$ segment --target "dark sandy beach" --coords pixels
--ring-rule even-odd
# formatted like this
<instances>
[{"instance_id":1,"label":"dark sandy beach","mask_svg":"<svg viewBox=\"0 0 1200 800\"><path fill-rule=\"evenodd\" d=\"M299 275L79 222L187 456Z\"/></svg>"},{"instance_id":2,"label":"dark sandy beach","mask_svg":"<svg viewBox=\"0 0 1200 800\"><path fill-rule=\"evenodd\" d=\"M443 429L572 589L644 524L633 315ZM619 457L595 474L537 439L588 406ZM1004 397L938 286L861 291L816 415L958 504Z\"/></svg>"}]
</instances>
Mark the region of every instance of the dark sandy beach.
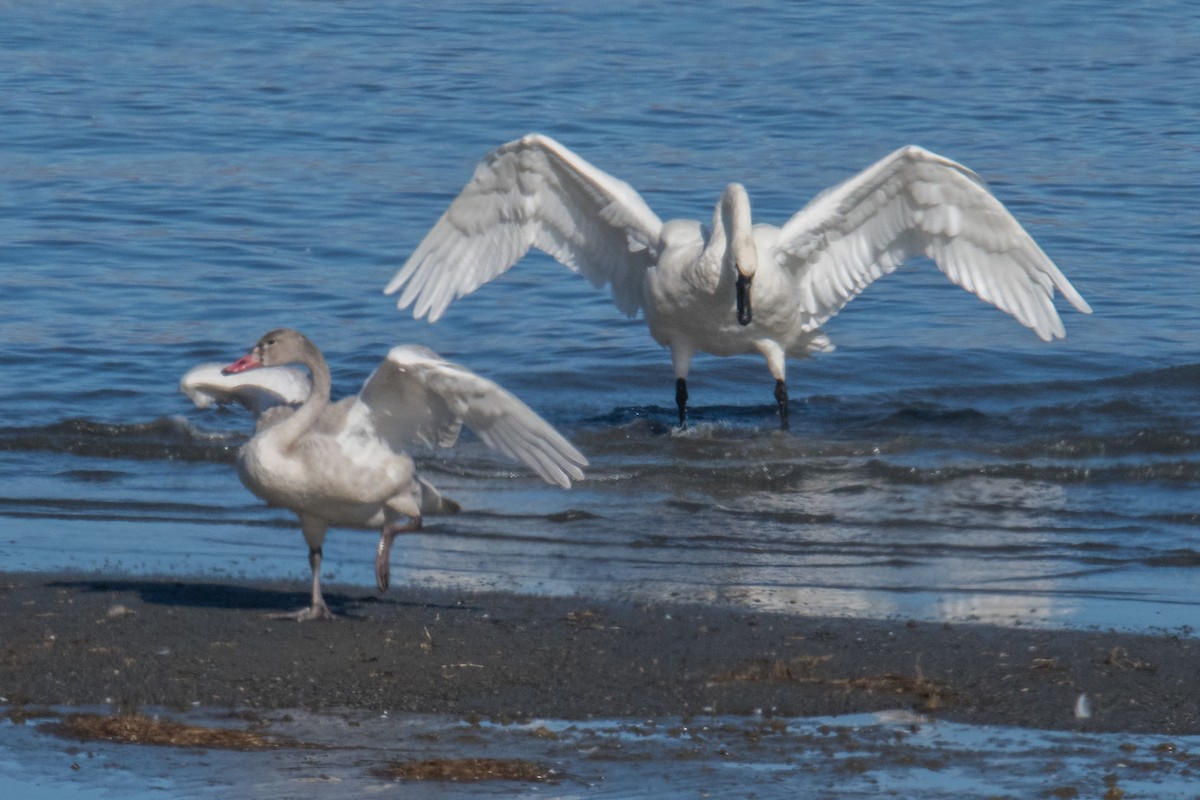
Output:
<instances>
[{"instance_id":1,"label":"dark sandy beach","mask_svg":"<svg viewBox=\"0 0 1200 800\"><path fill-rule=\"evenodd\" d=\"M60 574L0 574L0 703L9 707L114 705L129 710L144 708L356 709L450 714L498 719L683 716L704 714L810 716L905 708L944 720L1068 730L1200 734L1200 641L1187 635L1043 630L889 620L812 618L691 605L630 605L527 596L402 589L381 596L361 587L329 587L327 595L340 620L302 624L267 618L267 613L302 606L307 598L297 585ZM1080 693L1089 697L1092 715L1081 720L1073 713Z\"/></svg>"}]
</instances>

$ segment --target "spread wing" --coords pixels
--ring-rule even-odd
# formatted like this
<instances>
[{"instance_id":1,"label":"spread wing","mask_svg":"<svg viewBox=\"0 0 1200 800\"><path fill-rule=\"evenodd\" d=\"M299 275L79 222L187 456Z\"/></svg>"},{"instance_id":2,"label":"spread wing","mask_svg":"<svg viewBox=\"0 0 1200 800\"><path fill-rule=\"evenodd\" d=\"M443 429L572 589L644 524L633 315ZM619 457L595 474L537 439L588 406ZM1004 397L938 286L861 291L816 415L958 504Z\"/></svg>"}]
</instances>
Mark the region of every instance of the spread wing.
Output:
<instances>
[{"instance_id":1,"label":"spread wing","mask_svg":"<svg viewBox=\"0 0 1200 800\"><path fill-rule=\"evenodd\" d=\"M980 178L962 165L913 145L897 150L849 180L820 194L781 228L775 256L797 278L801 305L810 310L812 329L820 326L875 280L916 255L927 255L953 282L1008 313L1045 340L1066 335L1052 299L1056 288L1077 310L1090 314L1090 306L999 200L990 193Z\"/></svg>"},{"instance_id":2,"label":"spread wing","mask_svg":"<svg viewBox=\"0 0 1200 800\"><path fill-rule=\"evenodd\" d=\"M587 459L559 433L519 399L491 381L444 360L426 348L411 345L392 348L383 364L368 378L359 396L371 428L397 451L418 443L428 446L450 447L456 440L463 424L471 428L485 444L526 465L548 482L566 488L582 478Z\"/></svg>"},{"instance_id":3,"label":"spread wing","mask_svg":"<svg viewBox=\"0 0 1200 800\"><path fill-rule=\"evenodd\" d=\"M257 419L274 407L299 405L308 397L311 389L310 379L304 371L289 367L268 367L227 375L222 372L224 364L204 363L190 369L180 380L180 391L185 394L200 408L207 408L213 405L242 405Z\"/></svg>"},{"instance_id":4,"label":"spread wing","mask_svg":"<svg viewBox=\"0 0 1200 800\"><path fill-rule=\"evenodd\" d=\"M570 268L583 274L598 289L610 283L616 307L632 317L642 305L644 271L654 263L661 222L632 187L596 168L550 138L534 133L493 150L477 167L474 175L384 290L389 294L399 291L398 308L414 305L414 317L437 321L450 303L503 273L535 246Z\"/></svg>"}]
</instances>

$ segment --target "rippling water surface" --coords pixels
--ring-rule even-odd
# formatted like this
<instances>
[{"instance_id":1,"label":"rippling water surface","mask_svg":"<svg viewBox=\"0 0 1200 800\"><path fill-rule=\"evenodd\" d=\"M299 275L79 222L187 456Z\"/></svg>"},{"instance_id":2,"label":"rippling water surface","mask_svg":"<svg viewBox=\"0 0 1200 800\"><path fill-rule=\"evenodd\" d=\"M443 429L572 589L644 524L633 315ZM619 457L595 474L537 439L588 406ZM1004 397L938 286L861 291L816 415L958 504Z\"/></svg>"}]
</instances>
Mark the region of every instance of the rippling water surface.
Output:
<instances>
[{"instance_id":1,"label":"rippling water surface","mask_svg":"<svg viewBox=\"0 0 1200 800\"><path fill-rule=\"evenodd\" d=\"M231 465L251 423L236 412L192 409L175 384L198 361L233 360L269 326L300 326L327 351L339 394L352 392L394 342L420 342L508 386L572 438L593 462L587 481L569 492L549 488L471 440L451 453L421 456L427 477L466 508L396 550L393 580L605 597L698 599L815 613L1179 629L1197 624L1200 565L1200 364L1197 197L1200 192L1200 21L1189 3L954 5L744 3L680 10L666 3L439 4L434 8L368 3L201 4L93 2L8 7L0 39L0 560L8 569L291 576L304 586L304 546L289 514L266 508L240 486ZM707 217L724 181L744 181L760 219L780 222L818 192L906 142L920 143L978 170L1096 309L1090 318L1061 305L1069 337L1048 345L919 262L879 282L826 327L838 351L790 366L793 432L777 432L769 376L759 358L698 358L690 378L695 427L675 433L670 357L583 280L536 253L429 325L397 311L380 290L489 148L531 130L544 131L638 188L661 217ZM326 547L326 579L370 586L373 535L334 531Z\"/></svg>"}]
</instances>

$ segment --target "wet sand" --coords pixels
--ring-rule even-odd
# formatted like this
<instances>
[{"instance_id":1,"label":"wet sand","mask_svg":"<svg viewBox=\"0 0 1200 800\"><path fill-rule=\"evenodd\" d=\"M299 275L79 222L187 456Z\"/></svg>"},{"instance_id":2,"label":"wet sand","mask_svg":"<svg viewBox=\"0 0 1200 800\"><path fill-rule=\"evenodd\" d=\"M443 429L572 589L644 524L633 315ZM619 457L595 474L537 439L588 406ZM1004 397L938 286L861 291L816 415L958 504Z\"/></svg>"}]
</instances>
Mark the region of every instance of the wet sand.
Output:
<instances>
[{"instance_id":1,"label":"wet sand","mask_svg":"<svg viewBox=\"0 0 1200 800\"><path fill-rule=\"evenodd\" d=\"M364 587L327 586L327 598L340 620L302 623L267 618L267 613L300 608L307 600L299 585L135 577L0 573L0 703L12 707L113 705L125 710L215 708L414 712L505 720L545 717L564 719L721 715L825 716L901 708L949 721L1065 730L1200 734L1200 640L1187 635L1029 629L907 621L812 618L697 605L605 603L578 599L404 588L380 596ZM1091 717L1076 718L1079 695L1090 698Z\"/></svg>"}]
</instances>

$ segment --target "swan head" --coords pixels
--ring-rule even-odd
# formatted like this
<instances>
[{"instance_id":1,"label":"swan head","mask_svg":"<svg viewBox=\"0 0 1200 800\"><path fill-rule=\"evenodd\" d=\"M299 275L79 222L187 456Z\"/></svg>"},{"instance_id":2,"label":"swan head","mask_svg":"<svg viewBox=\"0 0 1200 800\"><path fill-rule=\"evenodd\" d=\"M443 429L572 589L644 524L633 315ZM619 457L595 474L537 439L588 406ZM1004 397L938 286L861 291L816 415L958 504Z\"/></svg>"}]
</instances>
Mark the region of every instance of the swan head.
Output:
<instances>
[{"instance_id":1,"label":"swan head","mask_svg":"<svg viewBox=\"0 0 1200 800\"><path fill-rule=\"evenodd\" d=\"M248 353L222 370L223 374L229 375L263 367L279 366L306 361L306 356L314 347L307 337L293 329L282 328L273 330L263 335Z\"/></svg>"},{"instance_id":2,"label":"swan head","mask_svg":"<svg viewBox=\"0 0 1200 800\"><path fill-rule=\"evenodd\" d=\"M752 320L751 289L758 262L757 248L754 241L749 198L744 186L733 182L724 189L718 208L718 223L725 234L728 242L725 259L736 274L736 311L738 323L744 326L750 324Z\"/></svg>"}]
</instances>

